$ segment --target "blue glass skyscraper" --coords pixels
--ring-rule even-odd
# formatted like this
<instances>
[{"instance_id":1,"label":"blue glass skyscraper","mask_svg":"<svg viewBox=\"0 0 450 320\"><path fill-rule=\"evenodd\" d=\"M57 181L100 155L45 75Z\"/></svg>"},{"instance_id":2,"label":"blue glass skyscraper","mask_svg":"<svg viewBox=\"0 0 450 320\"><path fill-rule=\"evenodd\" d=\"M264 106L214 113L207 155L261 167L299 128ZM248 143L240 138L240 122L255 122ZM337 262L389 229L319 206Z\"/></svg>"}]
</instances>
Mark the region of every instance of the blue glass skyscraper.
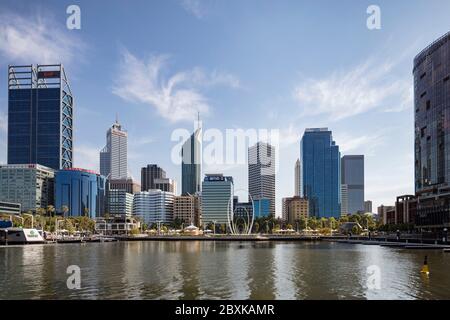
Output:
<instances>
[{"instance_id":1,"label":"blue glass skyscraper","mask_svg":"<svg viewBox=\"0 0 450 320\"><path fill-rule=\"evenodd\" d=\"M8 164L39 164L57 170L72 167L73 159L73 96L62 65L30 65L26 66L9 66L8 75Z\"/></svg>"},{"instance_id":2,"label":"blue glass skyscraper","mask_svg":"<svg viewBox=\"0 0 450 320\"><path fill-rule=\"evenodd\" d=\"M105 210L104 206L105 202L105 177L93 171L73 168L58 171L55 175L55 207L58 212L62 213L66 206L68 210L66 214L69 216L87 216L91 218L102 216Z\"/></svg>"},{"instance_id":3,"label":"blue glass skyscraper","mask_svg":"<svg viewBox=\"0 0 450 320\"><path fill-rule=\"evenodd\" d=\"M300 151L300 155L302 171L303 195L309 200L309 215L317 218L326 217L332 217L339 218L341 213L340 188L341 183L340 166L340 153L339 148L332 139L332 132L325 128L316 128L312 129L306 129L301 142Z\"/></svg>"}]
</instances>

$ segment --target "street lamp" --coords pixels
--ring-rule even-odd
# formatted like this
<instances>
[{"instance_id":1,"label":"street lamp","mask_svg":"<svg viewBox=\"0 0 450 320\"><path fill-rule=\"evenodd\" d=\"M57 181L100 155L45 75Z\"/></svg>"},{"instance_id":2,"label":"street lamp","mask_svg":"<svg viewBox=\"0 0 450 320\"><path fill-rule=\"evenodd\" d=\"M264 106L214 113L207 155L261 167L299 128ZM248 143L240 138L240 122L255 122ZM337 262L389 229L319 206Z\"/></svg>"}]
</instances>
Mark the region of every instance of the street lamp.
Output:
<instances>
[{"instance_id":1,"label":"street lamp","mask_svg":"<svg viewBox=\"0 0 450 320\"><path fill-rule=\"evenodd\" d=\"M214 235L216 235L216 226L217 220L214 220L212 221L214 230Z\"/></svg>"},{"instance_id":2,"label":"street lamp","mask_svg":"<svg viewBox=\"0 0 450 320\"><path fill-rule=\"evenodd\" d=\"M158 231L158 235L160 235L161 221L157 221Z\"/></svg>"}]
</instances>

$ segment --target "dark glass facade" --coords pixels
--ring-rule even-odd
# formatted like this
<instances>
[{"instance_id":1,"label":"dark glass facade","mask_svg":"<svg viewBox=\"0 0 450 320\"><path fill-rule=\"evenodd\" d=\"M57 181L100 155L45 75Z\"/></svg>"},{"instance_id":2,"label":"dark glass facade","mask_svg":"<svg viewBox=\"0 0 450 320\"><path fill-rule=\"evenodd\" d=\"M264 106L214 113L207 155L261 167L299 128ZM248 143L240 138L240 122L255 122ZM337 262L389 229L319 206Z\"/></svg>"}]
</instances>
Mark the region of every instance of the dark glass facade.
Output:
<instances>
[{"instance_id":1,"label":"dark glass facade","mask_svg":"<svg viewBox=\"0 0 450 320\"><path fill-rule=\"evenodd\" d=\"M202 155L201 150L202 146L201 141L201 130L199 127L183 145L181 153L182 159L182 195L194 195L201 191L201 169Z\"/></svg>"},{"instance_id":2,"label":"dark glass facade","mask_svg":"<svg viewBox=\"0 0 450 320\"><path fill-rule=\"evenodd\" d=\"M166 172L161 168L155 164L150 164L141 169L141 191L147 191L153 189L155 189L155 185L154 180L157 179L161 179L166 178Z\"/></svg>"},{"instance_id":3,"label":"dark glass facade","mask_svg":"<svg viewBox=\"0 0 450 320\"><path fill-rule=\"evenodd\" d=\"M63 71L46 75L39 71L41 67L19 67L9 66L8 93L8 164L22 164L35 163L49 167L56 170L72 167L73 155L73 98L67 83L62 77ZM55 83L46 83L45 77L59 77ZM20 75L30 77L27 82L20 82ZM57 66L59 70L63 70L61 66Z\"/></svg>"},{"instance_id":4,"label":"dark glass facade","mask_svg":"<svg viewBox=\"0 0 450 320\"><path fill-rule=\"evenodd\" d=\"M354 214L365 211L364 202L364 155L347 155L342 157L341 162L341 184L347 185L348 192L348 205L347 209L349 214Z\"/></svg>"},{"instance_id":5,"label":"dark glass facade","mask_svg":"<svg viewBox=\"0 0 450 320\"><path fill-rule=\"evenodd\" d=\"M415 188L417 200L415 219L416 227L438 229L445 227L450 227L450 185L450 57L450 32L432 43L415 57L413 70L414 80L415 143Z\"/></svg>"},{"instance_id":6,"label":"dark glass facade","mask_svg":"<svg viewBox=\"0 0 450 320\"><path fill-rule=\"evenodd\" d=\"M105 211L105 177L91 171L82 169L68 169L58 171L55 176L55 208L60 213L64 212L63 207L67 205L68 209L67 216L84 216L86 215L92 218L98 217L103 215Z\"/></svg>"},{"instance_id":7,"label":"dark glass facade","mask_svg":"<svg viewBox=\"0 0 450 320\"><path fill-rule=\"evenodd\" d=\"M319 218L324 217L332 217L339 218L341 214L340 188L341 184L340 167L340 155L339 148L332 139L332 132L325 128L319 129L306 129L301 142L300 153L302 172L303 194L302 196L308 198L309 202L309 215Z\"/></svg>"},{"instance_id":8,"label":"dark glass facade","mask_svg":"<svg viewBox=\"0 0 450 320\"><path fill-rule=\"evenodd\" d=\"M450 181L450 41L450 34L448 34L433 43L419 54L415 59L413 72L414 76L415 134L415 187L416 193L429 193L436 189L446 186Z\"/></svg>"}]
</instances>

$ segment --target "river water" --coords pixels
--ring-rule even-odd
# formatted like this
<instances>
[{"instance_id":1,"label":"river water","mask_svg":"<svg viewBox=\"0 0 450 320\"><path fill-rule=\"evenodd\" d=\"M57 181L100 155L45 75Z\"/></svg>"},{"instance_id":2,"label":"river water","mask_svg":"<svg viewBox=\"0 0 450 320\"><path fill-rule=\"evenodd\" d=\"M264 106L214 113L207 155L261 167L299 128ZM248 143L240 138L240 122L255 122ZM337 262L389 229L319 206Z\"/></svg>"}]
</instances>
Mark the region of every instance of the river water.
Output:
<instances>
[{"instance_id":1,"label":"river water","mask_svg":"<svg viewBox=\"0 0 450 320\"><path fill-rule=\"evenodd\" d=\"M138 241L132 242L13 246L0 248L0 299L450 299L450 253L432 250L407 250L376 246L321 242L261 242ZM80 266L81 289L68 289L66 282L70 275L66 271L70 265ZM420 273L425 254L428 258L430 275L426 276Z\"/></svg>"}]
</instances>

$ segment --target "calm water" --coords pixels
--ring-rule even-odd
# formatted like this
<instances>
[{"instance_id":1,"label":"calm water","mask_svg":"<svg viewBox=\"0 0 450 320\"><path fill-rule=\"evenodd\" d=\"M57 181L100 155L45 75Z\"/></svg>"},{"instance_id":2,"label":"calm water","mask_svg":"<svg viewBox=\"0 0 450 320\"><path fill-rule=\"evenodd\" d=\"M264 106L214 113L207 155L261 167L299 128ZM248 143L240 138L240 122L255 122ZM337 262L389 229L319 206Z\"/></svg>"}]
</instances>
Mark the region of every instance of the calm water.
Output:
<instances>
[{"instance_id":1,"label":"calm water","mask_svg":"<svg viewBox=\"0 0 450 320\"><path fill-rule=\"evenodd\" d=\"M382 247L331 243L267 242L252 243L220 242L136 242L40 245L0 248L0 299L38 298L57 299L359 299L450 299L450 254L439 251L400 250ZM70 265L78 265L81 269L81 290L69 290L66 286L66 268ZM366 285L367 276L366 267L377 264L381 270L381 290L369 290ZM425 254L428 258L431 272L429 277L421 275L420 271Z\"/></svg>"}]
</instances>

